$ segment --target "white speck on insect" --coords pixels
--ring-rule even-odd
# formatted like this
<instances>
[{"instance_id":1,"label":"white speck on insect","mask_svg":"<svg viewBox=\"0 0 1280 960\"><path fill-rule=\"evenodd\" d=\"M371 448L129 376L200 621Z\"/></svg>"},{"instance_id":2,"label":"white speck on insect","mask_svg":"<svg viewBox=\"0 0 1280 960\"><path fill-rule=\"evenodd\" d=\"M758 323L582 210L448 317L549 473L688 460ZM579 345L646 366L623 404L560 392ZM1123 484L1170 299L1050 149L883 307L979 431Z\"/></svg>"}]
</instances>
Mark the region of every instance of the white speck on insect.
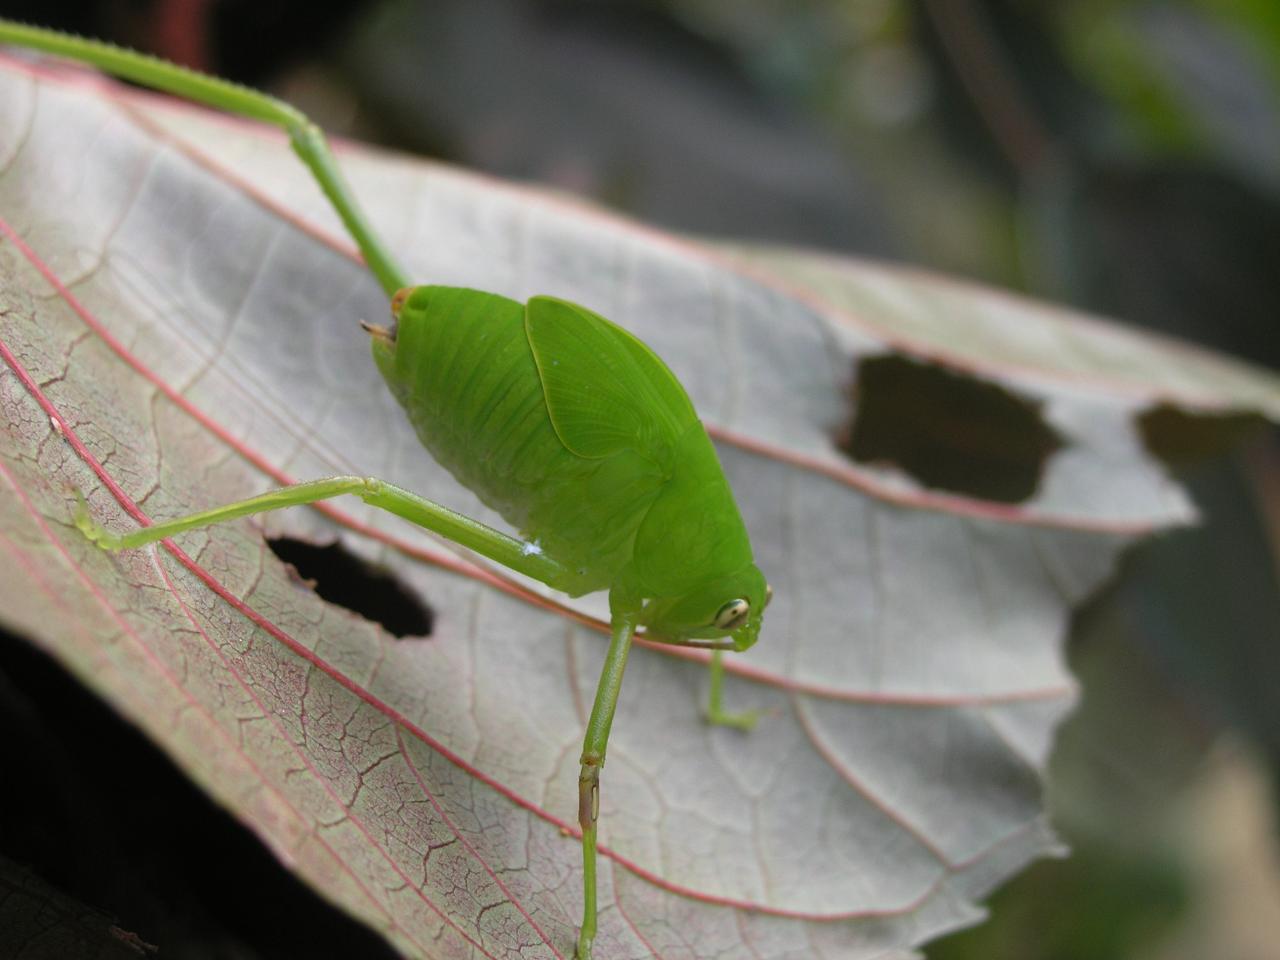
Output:
<instances>
[{"instance_id":1,"label":"white speck on insect","mask_svg":"<svg viewBox=\"0 0 1280 960\"><path fill-rule=\"evenodd\" d=\"M521 553L526 556L535 555L541 555L543 551L540 545L536 541L523 543Z\"/></svg>"}]
</instances>

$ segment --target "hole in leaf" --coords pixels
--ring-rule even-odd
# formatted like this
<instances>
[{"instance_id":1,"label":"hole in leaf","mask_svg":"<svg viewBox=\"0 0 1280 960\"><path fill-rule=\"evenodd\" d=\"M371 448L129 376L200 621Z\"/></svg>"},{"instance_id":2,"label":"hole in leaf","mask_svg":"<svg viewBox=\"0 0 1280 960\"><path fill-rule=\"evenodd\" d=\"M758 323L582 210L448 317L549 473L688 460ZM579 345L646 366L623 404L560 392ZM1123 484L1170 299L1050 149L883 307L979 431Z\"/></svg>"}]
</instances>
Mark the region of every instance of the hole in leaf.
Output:
<instances>
[{"instance_id":1,"label":"hole in leaf","mask_svg":"<svg viewBox=\"0 0 1280 960\"><path fill-rule=\"evenodd\" d=\"M900 356L871 357L860 363L854 387L852 420L837 438L838 447L859 463L890 463L905 471L924 486L991 501L1014 503L1029 499L1038 487L1048 456L1063 445L1062 437L1042 419L1041 404L993 383Z\"/></svg>"},{"instance_id":2,"label":"hole in leaf","mask_svg":"<svg viewBox=\"0 0 1280 960\"><path fill-rule=\"evenodd\" d=\"M1169 404L1161 404L1143 412L1138 419L1138 427L1147 451L1174 469L1182 469L1223 455L1236 446L1251 433L1265 425L1266 419L1255 413L1234 412L1212 413L1188 410Z\"/></svg>"},{"instance_id":3,"label":"hole in leaf","mask_svg":"<svg viewBox=\"0 0 1280 960\"><path fill-rule=\"evenodd\" d=\"M415 593L389 572L354 555L338 543L321 546L293 538L268 539L268 545L278 558L294 567L301 578L309 583L320 597L380 624L395 637L426 636L432 633L434 613Z\"/></svg>"}]
</instances>

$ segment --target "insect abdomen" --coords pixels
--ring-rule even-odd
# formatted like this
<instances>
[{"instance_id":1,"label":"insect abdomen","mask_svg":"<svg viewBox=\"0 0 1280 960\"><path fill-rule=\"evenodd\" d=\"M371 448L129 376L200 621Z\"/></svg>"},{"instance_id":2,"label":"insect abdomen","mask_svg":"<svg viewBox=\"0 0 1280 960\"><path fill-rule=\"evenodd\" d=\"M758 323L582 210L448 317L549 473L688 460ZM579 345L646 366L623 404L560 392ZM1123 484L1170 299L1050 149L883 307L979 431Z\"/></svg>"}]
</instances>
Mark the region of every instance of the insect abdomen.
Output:
<instances>
[{"instance_id":1,"label":"insect abdomen","mask_svg":"<svg viewBox=\"0 0 1280 960\"><path fill-rule=\"evenodd\" d=\"M503 297L464 288L418 287L401 308L395 343L375 340L374 357L424 445L456 478L551 556L574 571L570 581L551 585L577 595L610 586L618 569L629 560L636 530L660 483L652 467L627 451L608 458L587 459L568 451L557 435L548 416L542 385L524 330L524 305Z\"/></svg>"}]
</instances>

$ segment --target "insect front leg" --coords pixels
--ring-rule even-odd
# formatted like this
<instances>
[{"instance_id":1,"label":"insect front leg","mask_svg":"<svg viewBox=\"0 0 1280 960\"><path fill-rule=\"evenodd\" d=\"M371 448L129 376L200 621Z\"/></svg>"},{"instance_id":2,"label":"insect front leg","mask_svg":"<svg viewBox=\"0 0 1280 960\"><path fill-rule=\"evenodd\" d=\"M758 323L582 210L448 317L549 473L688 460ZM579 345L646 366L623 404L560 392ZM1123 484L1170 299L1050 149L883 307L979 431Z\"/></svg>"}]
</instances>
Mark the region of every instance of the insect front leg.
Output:
<instances>
[{"instance_id":1,"label":"insect front leg","mask_svg":"<svg viewBox=\"0 0 1280 960\"><path fill-rule=\"evenodd\" d=\"M724 668L722 659L724 652L737 649L732 643L694 640L674 640L646 634L648 641L674 646L711 650L709 695L707 708L703 715L707 722L713 725L729 726L746 731L754 729L761 715L761 710L750 710L732 714L723 708L723 688Z\"/></svg>"},{"instance_id":2,"label":"insect front leg","mask_svg":"<svg viewBox=\"0 0 1280 960\"><path fill-rule=\"evenodd\" d=\"M722 696L724 669L722 660L723 650L713 650L710 662L710 685L707 709L704 714L708 724L728 726L747 731L752 730L758 722L761 710L750 710L737 713L731 713L723 709Z\"/></svg>"}]
</instances>

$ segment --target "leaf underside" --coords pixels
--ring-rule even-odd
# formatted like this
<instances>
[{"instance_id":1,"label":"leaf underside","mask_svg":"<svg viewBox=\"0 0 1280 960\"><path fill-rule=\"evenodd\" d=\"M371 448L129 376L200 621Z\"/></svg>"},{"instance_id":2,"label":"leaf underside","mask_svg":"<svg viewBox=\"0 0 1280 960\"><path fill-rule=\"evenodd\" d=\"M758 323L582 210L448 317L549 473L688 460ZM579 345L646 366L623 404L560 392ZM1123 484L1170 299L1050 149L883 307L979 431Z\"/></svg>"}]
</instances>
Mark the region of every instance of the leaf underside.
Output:
<instances>
[{"instance_id":1,"label":"leaf underside","mask_svg":"<svg viewBox=\"0 0 1280 960\"><path fill-rule=\"evenodd\" d=\"M185 535L177 543L111 556L92 548L70 525L76 488L113 530L252 494L279 482L345 472L380 476L488 522L501 523L427 457L378 379L357 320L381 320L387 306L342 239L323 201L277 135L83 79L53 78L10 63L0 73L0 490L0 614L137 724L307 882L413 957L570 957L581 903L575 779L580 736L603 652L598 595L565 607L454 554L419 531L345 501ZM909 948L980 916L974 901L1056 843L1043 818L1042 779L1053 731L1076 695L1059 649L1070 610L1110 572L1117 552L1140 533L1190 518L1188 501L1143 450L1132 415L1179 390L1197 404L1280 410L1274 379L1127 335L1072 324L1050 310L991 294L992 317L1054 347L1007 347L990 373L1035 396L1067 445L1053 455L1037 495L1017 508L931 494L892 472L850 467L831 438L857 359L934 340L932 354L991 331L980 292L865 265L753 260L749 267L568 203L441 168L345 148L341 159L373 217L422 281L479 287L522 299L539 292L580 301L640 336L675 370L709 426L775 596L760 644L732 665L729 705L768 711L754 734L704 726L698 713L706 682L700 658L641 648L629 666L603 782L600 957L863 957ZM267 548L263 534L332 539L393 568L436 613L430 639L401 641L313 594ZM943 331L930 311L957 295L971 308ZM915 339L894 340L894 304ZM1041 361L1066 354L1086 372Z\"/></svg>"}]
</instances>

